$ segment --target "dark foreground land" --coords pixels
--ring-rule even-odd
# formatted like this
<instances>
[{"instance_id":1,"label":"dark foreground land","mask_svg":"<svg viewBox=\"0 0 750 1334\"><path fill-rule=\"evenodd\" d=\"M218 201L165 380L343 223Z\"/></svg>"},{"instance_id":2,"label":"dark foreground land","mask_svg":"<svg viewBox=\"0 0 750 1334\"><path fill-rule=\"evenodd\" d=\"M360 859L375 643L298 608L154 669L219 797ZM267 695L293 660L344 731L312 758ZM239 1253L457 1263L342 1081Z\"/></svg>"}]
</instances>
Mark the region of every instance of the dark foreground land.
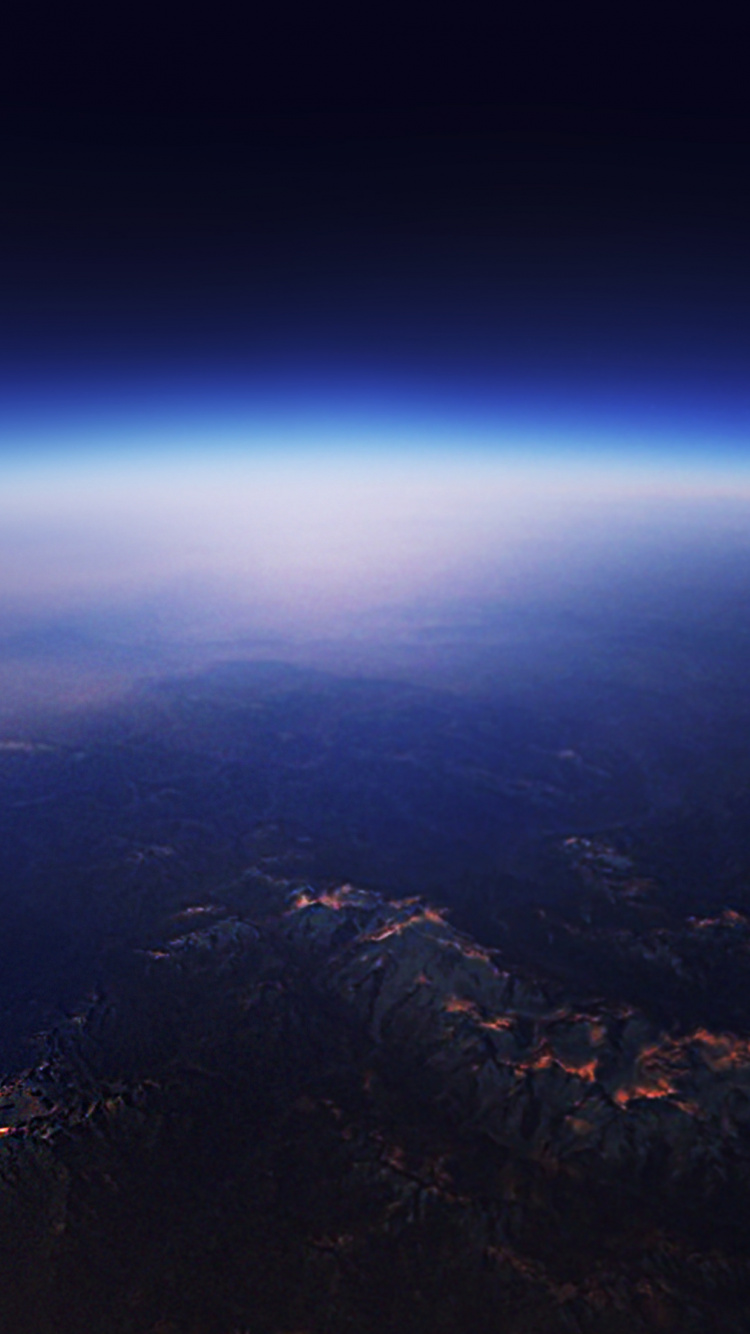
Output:
<instances>
[{"instance_id":1,"label":"dark foreground land","mask_svg":"<svg viewBox=\"0 0 750 1334\"><path fill-rule=\"evenodd\" d=\"M88 720L38 728L0 742L3 940L0 979L0 1314L11 1334L348 1334L389 1331L617 1334L750 1329L750 769L740 738L747 721L737 701L722 713L618 698L552 701L547 711L393 682L353 680L269 665L229 668L155 687Z\"/></svg>"}]
</instances>

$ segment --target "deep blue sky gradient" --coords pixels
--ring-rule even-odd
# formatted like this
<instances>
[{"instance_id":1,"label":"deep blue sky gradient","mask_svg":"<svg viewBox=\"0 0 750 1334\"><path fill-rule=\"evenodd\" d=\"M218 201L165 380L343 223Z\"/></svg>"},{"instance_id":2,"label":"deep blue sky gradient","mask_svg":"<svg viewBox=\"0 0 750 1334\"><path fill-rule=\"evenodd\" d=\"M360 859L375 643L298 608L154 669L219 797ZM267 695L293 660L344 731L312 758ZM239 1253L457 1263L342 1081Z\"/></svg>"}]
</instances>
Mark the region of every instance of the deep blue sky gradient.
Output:
<instances>
[{"instance_id":1,"label":"deep blue sky gradient","mask_svg":"<svg viewBox=\"0 0 750 1334\"><path fill-rule=\"evenodd\" d=\"M278 435L350 431L350 437L421 442L433 432L460 450L462 438L522 442L522 448L746 454L750 419L748 380L750 271L745 242L750 213L744 182L747 145L684 121L600 129L601 118L558 125L553 115L541 126L425 123L321 118L224 124L145 127L109 137L87 125L59 136L22 135L5 147L7 197L0 278L0 399L3 451L99 441L101 448L196 432L206 443L236 431L247 440L271 422Z\"/></svg>"}]
</instances>

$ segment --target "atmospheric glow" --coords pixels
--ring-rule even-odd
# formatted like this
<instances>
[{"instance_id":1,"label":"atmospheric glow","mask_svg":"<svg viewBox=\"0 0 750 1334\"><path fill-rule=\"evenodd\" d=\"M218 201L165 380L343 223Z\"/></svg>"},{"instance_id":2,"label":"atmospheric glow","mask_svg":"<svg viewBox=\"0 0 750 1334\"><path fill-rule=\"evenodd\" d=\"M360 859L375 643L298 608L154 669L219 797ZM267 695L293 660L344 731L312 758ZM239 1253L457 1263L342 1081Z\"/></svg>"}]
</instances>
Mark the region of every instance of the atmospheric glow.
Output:
<instances>
[{"instance_id":1,"label":"atmospheric glow","mask_svg":"<svg viewBox=\"0 0 750 1334\"><path fill-rule=\"evenodd\" d=\"M256 440L252 451L196 441L155 452L113 450L5 459L0 500L5 605L31 610L129 602L149 595L171 600L183 619L235 616L245 625L321 627L329 614L386 603L404 604L431 592L446 596L492 589L511 594L541 577L559 577L560 567L586 548L611 549L614 541L632 545L651 526L664 531L694 525L708 506L719 506L724 529L742 522L750 498L750 474L702 460L561 453L541 449L530 456L509 447L495 453L457 439L452 449L408 448L403 439L355 439L328 449Z\"/></svg>"}]
</instances>

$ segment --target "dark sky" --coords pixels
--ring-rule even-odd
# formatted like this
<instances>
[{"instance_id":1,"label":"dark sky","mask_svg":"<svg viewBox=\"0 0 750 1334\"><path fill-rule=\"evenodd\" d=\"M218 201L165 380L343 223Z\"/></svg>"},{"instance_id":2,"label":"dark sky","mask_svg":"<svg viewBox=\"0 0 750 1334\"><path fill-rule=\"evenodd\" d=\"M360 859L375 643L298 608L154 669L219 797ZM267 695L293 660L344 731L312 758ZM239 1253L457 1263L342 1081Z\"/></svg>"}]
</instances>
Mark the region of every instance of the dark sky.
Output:
<instances>
[{"instance_id":1,"label":"dark sky","mask_svg":"<svg viewBox=\"0 0 750 1334\"><path fill-rule=\"evenodd\" d=\"M284 5L270 8L18 7L7 23L0 105L4 121L0 297L0 395L11 420L73 404L224 397L264 391L387 400L447 398L459 412L534 402L552 413L564 410L663 424L689 420L737 437L747 427L748 163L750 112L745 64L746 29L729 11L546 4L449 8L411 4L399 8Z\"/></svg>"},{"instance_id":2,"label":"dark sky","mask_svg":"<svg viewBox=\"0 0 750 1334\"><path fill-rule=\"evenodd\" d=\"M6 18L2 105L20 114L48 118L50 129L63 112L163 115L245 115L326 109L342 119L355 110L479 107L490 113L512 106L578 107L588 114L615 108L627 113L734 117L747 111L745 44L748 28L740 6L611 5L542 3L442 6L427 3L346 5L288 3L274 7L128 5L16 6Z\"/></svg>"}]
</instances>

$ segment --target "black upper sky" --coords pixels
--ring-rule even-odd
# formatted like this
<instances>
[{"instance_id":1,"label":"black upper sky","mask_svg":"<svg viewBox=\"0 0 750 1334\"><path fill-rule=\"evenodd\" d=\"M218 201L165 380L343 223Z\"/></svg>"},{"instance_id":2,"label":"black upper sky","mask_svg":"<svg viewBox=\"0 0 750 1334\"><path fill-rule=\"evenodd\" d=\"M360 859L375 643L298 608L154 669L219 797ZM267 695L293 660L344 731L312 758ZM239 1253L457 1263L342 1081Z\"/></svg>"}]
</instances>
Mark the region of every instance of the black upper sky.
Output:
<instances>
[{"instance_id":1,"label":"black upper sky","mask_svg":"<svg viewBox=\"0 0 750 1334\"><path fill-rule=\"evenodd\" d=\"M0 101L3 180L0 232L0 346L5 367L1 389L41 379L104 385L126 372L141 378L242 377L251 362L308 371L438 382L448 373L470 393L502 372L544 394L560 383L600 395L724 396L729 415L740 413L750 335L747 330L750 110L746 70L747 28L738 9L540 4L451 8L409 4L400 8L301 6L175 10L127 6L17 7L7 20Z\"/></svg>"},{"instance_id":2,"label":"black upper sky","mask_svg":"<svg viewBox=\"0 0 750 1334\"><path fill-rule=\"evenodd\" d=\"M614 107L626 112L736 116L747 111L746 45L748 28L740 6L698 6L533 2L522 5L365 4L304 4L293 2L278 6L90 4L17 6L5 16L2 104L6 110L56 120L64 112L164 115L242 115L323 109L344 117L353 110L480 107L488 111L508 106L577 107L588 112Z\"/></svg>"}]
</instances>

